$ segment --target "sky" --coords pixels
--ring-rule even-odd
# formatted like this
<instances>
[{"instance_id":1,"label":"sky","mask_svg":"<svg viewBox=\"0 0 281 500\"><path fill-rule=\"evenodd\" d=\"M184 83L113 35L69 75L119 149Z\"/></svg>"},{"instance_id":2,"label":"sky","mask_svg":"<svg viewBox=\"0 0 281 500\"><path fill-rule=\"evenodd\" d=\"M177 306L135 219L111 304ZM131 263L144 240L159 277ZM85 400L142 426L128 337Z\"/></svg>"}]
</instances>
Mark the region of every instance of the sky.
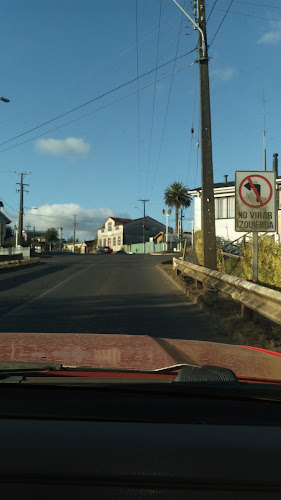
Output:
<instances>
[{"instance_id":1,"label":"sky","mask_svg":"<svg viewBox=\"0 0 281 500\"><path fill-rule=\"evenodd\" d=\"M200 95L196 45L199 34L172 0L25 0L1 0L1 76L0 95L10 99L10 103L0 102L0 198L4 203L4 211L15 225L18 219L19 195L17 191L20 171L28 173L24 178L28 192L24 196L24 228L35 226L36 230L45 230L51 227L63 227L63 237L71 237L74 214L77 221L76 233L80 240L93 238L108 216L140 218L144 207L140 199L147 199L146 214L164 223L164 190L175 181L181 182L190 189L201 186L199 100ZM212 123L214 182L222 182L226 173L232 181L236 170L263 170L263 131L265 122L268 169L272 167L272 153L279 153L281 104L280 91L281 6L279 0L206 0ZM190 229L194 211L192 206L184 212L184 230ZM187 12L193 17L193 1L178 0ZM174 226L175 216L173 211L168 224Z\"/></svg>"}]
</instances>

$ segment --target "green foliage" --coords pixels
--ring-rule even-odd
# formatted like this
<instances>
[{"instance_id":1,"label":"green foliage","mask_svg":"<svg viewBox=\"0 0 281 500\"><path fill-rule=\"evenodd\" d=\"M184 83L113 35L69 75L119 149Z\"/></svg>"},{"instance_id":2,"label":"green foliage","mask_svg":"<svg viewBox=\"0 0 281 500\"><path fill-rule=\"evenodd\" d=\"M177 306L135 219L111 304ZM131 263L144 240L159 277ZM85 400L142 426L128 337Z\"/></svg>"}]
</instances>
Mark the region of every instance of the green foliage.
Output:
<instances>
[{"instance_id":1,"label":"green foliage","mask_svg":"<svg viewBox=\"0 0 281 500\"><path fill-rule=\"evenodd\" d=\"M199 264L203 265L203 246L202 231L195 231L194 236L195 250L196 254Z\"/></svg>"},{"instance_id":2,"label":"green foliage","mask_svg":"<svg viewBox=\"0 0 281 500\"><path fill-rule=\"evenodd\" d=\"M220 245L217 245L217 263L218 271L219 271L225 274L242 277L244 276L243 266L241 260L229 257L224 257Z\"/></svg>"},{"instance_id":3,"label":"green foliage","mask_svg":"<svg viewBox=\"0 0 281 500\"><path fill-rule=\"evenodd\" d=\"M50 247L51 250L51 247L52 243L58 240L58 232L56 228L49 228L44 234L44 238L47 244L48 243Z\"/></svg>"},{"instance_id":4,"label":"green foliage","mask_svg":"<svg viewBox=\"0 0 281 500\"><path fill-rule=\"evenodd\" d=\"M176 233L178 229L178 212L180 207L186 208L190 206L192 198L188 193L188 188L183 185L183 183L178 182L174 182L165 190L164 197L165 204L171 208L175 208L176 212Z\"/></svg>"},{"instance_id":5,"label":"green foliage","mask_svg":"<svg viewBox=\"0 0 281 500\"><path fill-rule=\"evenodd\" d=\"M260 236L258 244L259 251L258 266L259 282L265 285L281 288L281 244L275 242L272 236ZM244 275L246 279L252 279L252 245L250 241L245 247L244 251L243 268Z\"/></svg>"}]
</instances>

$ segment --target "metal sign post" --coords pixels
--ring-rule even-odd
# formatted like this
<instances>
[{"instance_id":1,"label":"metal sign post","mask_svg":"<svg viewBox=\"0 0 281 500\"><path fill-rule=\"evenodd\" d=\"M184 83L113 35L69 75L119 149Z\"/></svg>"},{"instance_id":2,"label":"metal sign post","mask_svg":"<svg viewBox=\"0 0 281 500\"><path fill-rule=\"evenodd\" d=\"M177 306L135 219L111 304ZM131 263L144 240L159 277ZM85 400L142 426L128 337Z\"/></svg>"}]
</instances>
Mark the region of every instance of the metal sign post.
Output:
<instances>
[{"instance_id":1,"label":"metal sign post","mask_svg":"<svg viewBox=\"0 0 281 500\"><path fill-rule=\"evenodd\" d=\"M238 232L252 232L253 242L253 281L258 282L258 232L276 232L276 177L275 172L263 171L236 171L235 178L235 230Z\"/></svg>"}]
</instances>

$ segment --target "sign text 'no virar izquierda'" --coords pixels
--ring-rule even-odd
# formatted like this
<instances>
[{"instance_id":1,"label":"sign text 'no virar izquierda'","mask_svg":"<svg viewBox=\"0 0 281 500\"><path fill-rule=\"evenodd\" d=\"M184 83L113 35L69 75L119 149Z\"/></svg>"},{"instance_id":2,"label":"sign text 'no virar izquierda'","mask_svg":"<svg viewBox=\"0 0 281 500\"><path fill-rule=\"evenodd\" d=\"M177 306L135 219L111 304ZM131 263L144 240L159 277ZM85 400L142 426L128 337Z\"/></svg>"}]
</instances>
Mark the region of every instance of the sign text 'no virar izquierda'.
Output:
<instances>
[{"instance_id":1,"label":"sign text 'no virar izquierda'","mask_svg":"<svg viewBox=\"0 0 281 500\"><path fill-rule=\"evenodd\" d=\"M275 172L270 171L236 171L235 178L235 230L242 232L274 232L276 229L276 185Z\"/></svg>"}]
</instances>

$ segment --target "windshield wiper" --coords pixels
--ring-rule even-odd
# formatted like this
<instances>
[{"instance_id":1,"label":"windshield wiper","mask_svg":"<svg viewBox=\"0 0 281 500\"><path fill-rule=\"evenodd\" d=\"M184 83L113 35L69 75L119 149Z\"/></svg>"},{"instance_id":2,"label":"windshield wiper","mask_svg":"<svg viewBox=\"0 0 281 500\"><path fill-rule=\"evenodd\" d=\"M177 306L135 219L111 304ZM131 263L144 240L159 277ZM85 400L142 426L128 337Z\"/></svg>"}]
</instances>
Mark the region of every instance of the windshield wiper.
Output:
<instances>
[{"instance_id":1,"label":"windshield wiper","mask_svg":"<svg viewBox=\"0 0 281 500\"><path fill-rule=\"evenodd\" d=\"M70 372L85 372L83 373L91 372L123 374L133 374L138 373L142 374L163 375L178 372L171 381L172 384L193 386L191 385L201 386L218 385L222 386L227 385L234 385L239 384L238 379L232 370L223 367L203 365L203 366L184 364L177 364L154 370L139 370L131 369L103 368L79 366L69 366L61 364L36 363L22 362L8 362L0 361L0 383L21 383L27 377L48 377L53 375L61 377Z\"/></svg>"}]
</instances>

